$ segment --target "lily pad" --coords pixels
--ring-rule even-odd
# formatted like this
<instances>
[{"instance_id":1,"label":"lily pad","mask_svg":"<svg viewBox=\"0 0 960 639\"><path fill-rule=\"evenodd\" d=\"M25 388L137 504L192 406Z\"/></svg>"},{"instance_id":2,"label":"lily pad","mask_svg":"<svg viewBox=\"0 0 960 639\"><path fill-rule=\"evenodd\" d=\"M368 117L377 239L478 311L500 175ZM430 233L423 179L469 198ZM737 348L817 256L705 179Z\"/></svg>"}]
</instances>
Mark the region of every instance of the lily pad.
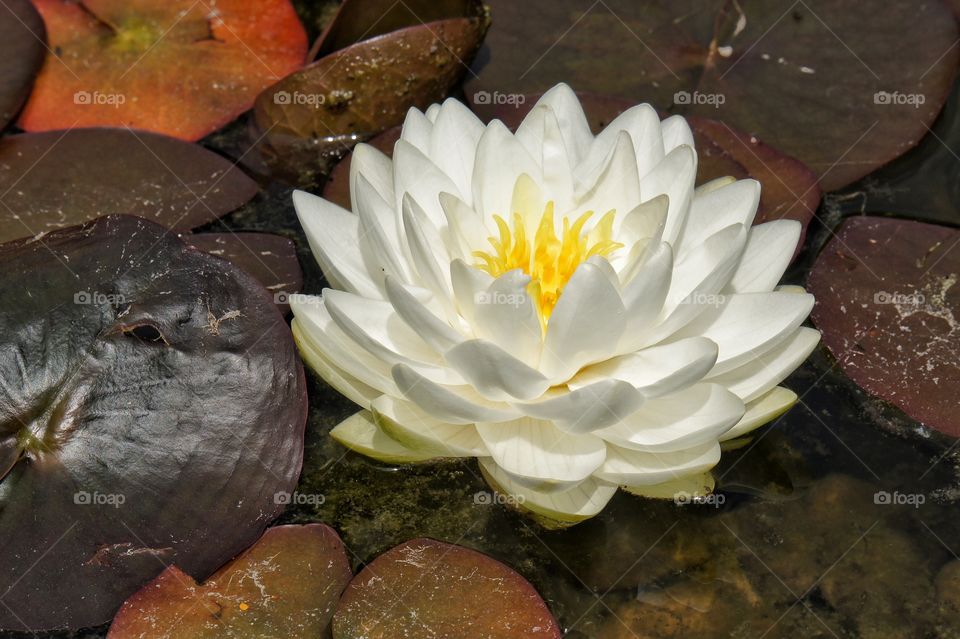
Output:
<instances>
[{"instance_id":1,"label":"lily pad","mask_svg":"<svg viewBox=\"0 0 960 639\"><path fill-rule=\"evenodd\" d=\"M85 225L56 231L39 240L21 240L0 245L0 352L0 460L0 583L3 587L0 629L32 630L96 626L109 620L125 599L171 563L201 579L255 541L284 506L276 494L294 489L301 466L306 408L305 379L287 325L262 286L231 263L188 247L162 226L129 216L108 216Z\"/></svg>"},{"instance_id":2,"label":"lily pad","mask_svg":"<svg viewBox=\"0 0 960 639\"><path fill-rule=\"evenodd\" d=\"M303 65L307 50L306 34L289 0L219 0L215 6L184 0L34 0L45 22L51 49L18 124L29 131L101 126L123 126L162 133L193 141L219 128L250 108L259 91Z\"/></svg>"},{"instance_id":3,"label":"lily pad","mask_svg":"<svg viewBox=\"0 0 960 639\"><path fill-rule=\"evenodd\" d=\"M269 529L253 546L201 584L175 566L170 566L155 579L126 601L111 626L107 639L129 639L144 637L190 637L196 639L225 637L262 638L315 638L323 636L331 621L337 603L352 574L344 546L334 529L322 524L276 526Z\"/></svg>"},{"instance_id":4,"label":"lily pad","mask_svg":"<svg viewBox=\"0 0 960 639\"><path fill-rule=\"evenodd\" d=\"M110 214L136 215L178 230L187 230L209 222L235 209L253 197L258 189L257 184L228 160L199 146L161 135L118 129L81 129L9 136L0 140L0 220L0 242L26 237L33 237Z\"/></svg>"},{"instance_id":5,"label":"lily pad","mask_svg":"<svg viewBox=\"0 0 960 639\"><path fill-rule=\"evenodd\" d=\"M4 128L11 121L27 98L34 78L42 66L45 53L44 42L45 34L43 22L39 14L29 0L8 0L0 13L0 129Z\"/></svg>"},{"instance_id":6,"label":"lily pad","mask_svg":"<svg viewBox=\"0 0 960 639\"><path fill-rule=\"evenodd\" d=\"M334 617L333 639L428 639L474 637L489 639L518 639L559 638L561 634L557 623L534 588L518 574L503 564L483 554L466 548L429 539L415 539L389 550L366 566L348 586Z\"/></svg>"},{"instance_id":7,"label":"lily pad","mask_svg":"<svg viewBox=\"0 0 960 639\"><path fill-rule=\"evenodd\" d=\"M960 416L957 411L957 398L960 394L960 287L956 286L960 272L960 253L953 250L960 241L960 231L942 226L889 218L859 217L847 219L819 256L808 279L808 289L817 299L811 318L823 334L823 340L846 374L866 391L892 403L927 426L954 437L960 437Z\"/></svg>"},{"instance_id":8,"label":"lily pad","mask_svg":"<svg viewBox=\"0 0 960 639\"><path fill-rule=\"evenodd\" d=\"M355 143L401 123L408 109L414 106L422 108L439 101L459 82L483 39L490 19L484 14L415 25L365 40L329 55L273 85L258 97L255 106L255 121L277 156L306 153L316 158L339 157Z\"/></svg>"},{"instance_id":9,"label":"lily pad","mask_svg":"<svg viewBox=\"0 0 960 639\"><path fill-rule=\"evenodd\" d=\"M251 274L273 294L275 302L285 311L289 309L288 298L302 289L303 283L303 273L297 257L295 244L287 238L275 234L243 232L239 233L206 233L183 236L186 243L210 254L229 260Z\"/></svg>"},{"instance_id":10,"label":"lily pad","mask_svg":"<svg viewBox=\"0 0 960 639\"><path fill-rule=\"evenodd\" d=\"M582 91L654 103L659 109L720 120L769 144L806 164L819 175L824 190L835 190L863 176L909 149L924 136L946 99L960 59L957 25L948 6L940 1L917 3L850 3L843 0L810 0L798 3L745 0L682 1L666 3L655 0L612 0L598 3L587 0L489 0L495 20L476 70L480 78L468 80L465 93L474 101L479 94L492 103L514 95L542 92L561 80ZM889 42L896 41L896 54L892 55Z\"/></svg>"}]
</instances>

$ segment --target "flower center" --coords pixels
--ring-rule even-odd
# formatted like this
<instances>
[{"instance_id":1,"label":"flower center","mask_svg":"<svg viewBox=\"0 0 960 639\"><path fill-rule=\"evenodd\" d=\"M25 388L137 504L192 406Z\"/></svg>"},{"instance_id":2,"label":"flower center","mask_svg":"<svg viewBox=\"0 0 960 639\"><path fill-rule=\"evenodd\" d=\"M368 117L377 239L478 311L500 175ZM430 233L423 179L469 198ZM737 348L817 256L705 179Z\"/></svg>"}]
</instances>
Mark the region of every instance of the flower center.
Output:
<instances>
[{"instance_id":1,"label":"flower center","mask_svg":"<svg viewBox=\"0 0 960 639\"><path fill-rule=\"evenodd\" d=\"M615 210L610 210L585 234L582 229L593 214L591 210L578 217L572 224L566 216L562 221L562 232L557 236L554 220L554 204L551 200L547 205L531 238L522 215L514 212L511 226L500 216L494 215L500 237L489 237L492 251L474 251L473 255L480 260L476 266L496 278L512 270L520 269L532 278L527 290L533 300L544 328L565 286L579 265L596 255L607 257L623 245L612 240Z\"/></svg>"}]
</instances>

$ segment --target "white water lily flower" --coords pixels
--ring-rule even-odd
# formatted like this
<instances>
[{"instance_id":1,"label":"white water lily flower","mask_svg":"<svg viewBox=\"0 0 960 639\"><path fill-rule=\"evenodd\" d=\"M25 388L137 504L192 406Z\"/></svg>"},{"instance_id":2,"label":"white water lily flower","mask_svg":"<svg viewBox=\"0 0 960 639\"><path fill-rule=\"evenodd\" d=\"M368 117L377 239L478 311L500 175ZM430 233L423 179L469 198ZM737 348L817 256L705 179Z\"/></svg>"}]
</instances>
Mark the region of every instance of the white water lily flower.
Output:
<instances>
[{"instance_id":1,"label":"white water lily flower","mask_svg":"<svg viewBox=\"0 0 960 639\"><path fill-rule=\"evenodd\" d=\"M689 126L679 115L661 121L648 104L629 109L594 137L574 92L561 83L542 97L513 135L499 120L485 126L455 99L408 115L391 160L368 144L356 147L349 175L353 212L301 191L293 199L313 251L333 289L293 300L295 335L305 360L330 384L365 409L337 426L331 434L346 446L381 460L401 462L443 457L477 457L488 482L533 512L571 523L597 514L620 486L639 494L665 497L711 490L710 470L720 459L720 442L743 435L788 409L797 395L776 385L805 360L820 338L818 331L800 326L812 308L814 298L797 287L776 287L800 238L801 224L784 219L751 227L761 192L756 180L719 179L694 189L697 159Z\"/></svg>"}]
</instances>

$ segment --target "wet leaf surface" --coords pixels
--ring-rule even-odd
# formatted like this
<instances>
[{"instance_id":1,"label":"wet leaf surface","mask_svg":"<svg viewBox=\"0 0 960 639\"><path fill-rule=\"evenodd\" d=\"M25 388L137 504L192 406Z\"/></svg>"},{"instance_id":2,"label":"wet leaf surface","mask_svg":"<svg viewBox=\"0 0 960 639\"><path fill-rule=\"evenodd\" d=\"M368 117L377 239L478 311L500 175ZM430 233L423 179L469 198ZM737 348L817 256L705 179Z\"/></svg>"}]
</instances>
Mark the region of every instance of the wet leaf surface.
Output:
<instances>
[{"instance_id":1,"label":"wet leaf surface","mask_svg":"<svg viewBox=\"0 0 960 639\"><path fill-rule=\"evenodd\" d=\"M45 35L43 21L30 0L6 0L0 13L0 129L4 129L17 113L28 96L35 76L39 71L43 63L45 53L44 42Z\"/></svg>"},{"instance_id":2,"label":"wet leaf surface","mask_svg":"<svg viewBox=\"0 0 960 639\"><path fill-rule=\"evenodd\" d=\"M627 98L634 102L649 101L660 109L716 119L758 138L805 163L819 175L823 189L832 191L861 177L909 149L925 135L947 97L960 55L955 45L958 28L948 6L941 2L910 3L848 2L841 0L811 0L803 3L731 0L660 2L653 0L592 3L588 0L536 0L524 3L490 0L494 24L474 67L480 78L467 80L466 94L476 103L479 94L492 103L515 94L540 93L559 81L567 81L578 90ZM896 55L890 51L890 42L896 42Z\"/></svg>"},{"instance_id":3,"label":"wet leaf surface","mask_svg":"<svg viewBox=\"0 0 960 639\"><path fill-rule=\"evenodd\" d=\"M328 627L338 601L352 574L344 546L334 530L322 523L294 526L279 526L268 529L256 543L201 584L175 566L171 566L125 602L111 626L108 639L129 639L145 637L190 637L195 639L227 637L272 639L282 637L292 639L321 637Z\"/></svg>"},{"instance_id":4,"label":"wet leaf surface","mask_svg":"<svg viewBox=\"0 0 960 639\"><path fill-rule=\"evenodd\" d=\"M117 129L103 128L25 134L3 137L0 144L0 242L23 237L31 237L91 220L102 215L127 214L140 216L173 229L188 230L214 220L240 206L256 194L258 185L226 159L199 146L161 135Z\"/></svg>"},{"instance_id":5,"label":"wet leaf surface","mask_svg":"<svg viewBox=\"0 0 960 639\"><path fill-rule=\"evenodd\" d=\"M428 539L414 539L391 549L366 566L349 585L334 617L333 639L391 639L402 636L411 639L467 637L483 637L487 639L535 639L561 636L559 628L540 596L527 581L507 566L485 555L463 547Z\"/></svg>"},{"instance_id":6,"label":"wet leaf surface","mask_svg":"<svg viewBox=\"0 0 960 639\"><path fill-rule=\"evenodd\" d=\"M888 218L856 217L847 220L819 256L808 278L808 290L817 297L811 320L823 333L823 340L846 374L865 390L890 402L925 425L952 436L960 437L960 419L956 409L960 388L960 326L960 287L955 287L960 270L960 254L953 250L960 241L960 231L937 225Z\"/></svg>"},{"instance_id":7,"label":"wet leaf surface","mask_svg":"<svg viewBox=\"0 0 960 639\"><path fill-rule=\"evenodd\" d=\"M190 248L160 226L130 216L113 216L49 234L41 240L21 240L0 246L1 335L0 459L18 458L0 480L0 591L4 592L0 629L80 628L107 622L127 597L171 563L201 579L255 541L282 508L275 494L294 490L301 465L306 405L304 374L287 327L269 295L254 279L229 263Z\"/></svg>"},{"instance_id":8,"label":"wet leaf surface","mask_svg":"<svg viewBox=\"0 0 960 639\"><path fill-rule=\"evenodd\" d=\"M325 57L270 87L256 99L255 123L265 136L268 156L286 165L305 166L338 158L356 143L402 122L407 110L413 106L424 109L432 103L441 101L465 73L486 32L488 22L485 17L470 17L438 21L402 29L362 41Z\"/></svg>"},{"instance_id":9,"label":"wet leaf surface","mask_svg":"<svg viewBox=\"0 0 960 639\"><path fill-rule=\"evenodd\" d=\"M303 285L303 274L297 257L295 244L290 240L279 235L264 233L242 233L205 233L183 236L184 242L206 252L228 260L240 267L253 276L274 296L274 300L284 312L289 309L288 298L290 294L298 293Z\"/></svg>"},{"instance_id":10,"label":"wet leaf surface","mask_svg":"<svg viewBox=\"0 0 960 639\"><path fill-rule=\"evenodd\" d=\"M45 21L50 45L57 55L49 54L18 124L29 131L99 126L124 126L163 133L194 141L231 121L250 108L259 91L303 65L307 49L306 34L289 0L219 0L213 9L202 2L186 0L83 0L34 0Z\"/></svg>"}]
</instances>

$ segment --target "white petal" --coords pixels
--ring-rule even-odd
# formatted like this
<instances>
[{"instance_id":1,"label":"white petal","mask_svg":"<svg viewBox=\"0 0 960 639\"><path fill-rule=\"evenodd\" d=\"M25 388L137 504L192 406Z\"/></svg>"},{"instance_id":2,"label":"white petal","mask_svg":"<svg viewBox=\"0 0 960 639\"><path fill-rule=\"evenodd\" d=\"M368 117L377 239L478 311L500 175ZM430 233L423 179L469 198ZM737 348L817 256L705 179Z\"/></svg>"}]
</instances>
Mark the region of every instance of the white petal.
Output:
<instances>
[{"instance_id":1,"label":"white petal","mask_svg":"<svg viewBox=\"0 0 960 639\"><path fill-rule=\"evenodd\" d=\"M622 380L637 388L647 398L656 397L679 390L698 381L711 370L717 358L718 349L716 343L704 337L689 337L669 344L647 348L637 352L615 357L584 369L567 384L574 389L608 378Z\"/></svg>"},{"instance_id":2,"label":"white petal","mask_svg":"<svg viewBox=\"0 0 960 639\"><path fill-rule=\"evenodd\" d=\"M540 400L523 403L515 402L511 404L526 415L546 420L553 420L560 429L572 433L588 433L626 419L643 404L644 398L640 392L628 383L617 380L608 379L584 386L575 390L553 389Z\"/></svg>"},{"instance_id":3,"label":"white petal","mask_svg":"<svg viewBox=\"0 0 960 639\"><path fill-rule=\"evenodd\" d=\"M616 492L617 485L590 477L563 492L539 491L522 486L503 470L490 458L480 458L480 465L486 479L496 491L506 494L519 507L535 514L558 522L575 523L593 517L603 509Z\"/></svg>"},{"instance_id":4,"label":"white petal","mask_svg":"<svg viewBox=\"0 0 960 639\"><path fill-rule=\"evenodd\" d=\"M554 86L541 97L526 118L536 118L534 112L540 107L547 107L553 112L559 125L565 147L571 158L571 166L577 166L586 154L593 141L593 136L579 100L571 88L563 82ZM518 136L524 126L523 122L518 129Z\"/></svg>"},{"instance_id":5,"label":"white petal","mask_svg":"<svg viewBox=\"0 0 960 639\"><path fill-rule=\"evenodd\" d=\"M582 196L578 198L576 217L587 211L594 211L593 223L599 220L601 216L611 210L615 210L624 213L632 210L641 203L641 189L636 167L637 160L630 137L626 132L620 132L611 153L596 180Z\"/></svg>"},{"instance_id":6,"label":"white petal","mask_svg":"<svg viewBox=\"0 0 960 639\"><path fill-rule=\"evenodd\" d=\"M625 309L618 290L612 285L602 270L591 264L585 263L578 267L566 285L549 319L540 368L545 375L555 382L567 380L584 365L605 359L613 353L626 324Z\"/></svg>"},{"instance_id":7,"label":"white petal","mask_svg":"<svg viewBox=\"0 0 960 639\"><path fill-rule=\"evenodd\" d=\"M434 103L429 106L425 112L425 115L430 122L435 124L441 108L441 104Z\"/></svg>"},{"instance_id":8,"label":"white petal","mask_svg":"<svg viewBox=\"0 0 960 639\"><path fill-rule=\"evenodd\" d=\"M578 169L578 174L589 181L600 171L604 161L611 151L621 131L624 131L630 135L637 160L637 172L639 177L644 176L664 159L664 152L660 121L656 112L649 104L641 104L631 108L621 114L599 133L591 146L589 153Z\"/></svg>"},{"instance_id":9,"label":"white petal","mask_svg":"<svg viewBox=\"0 0 960 639\"><path fill-rule=\"evenodd\" d=\"M395 202L393 179L393 171L392 160L378 149L368 144L360 143L353 150L351 155L349 184L352 203L357 203L356 187L357 178L362 174L385 202L390 203ZM396 219L389 228L384 222L384 228L396 230Z\"/></svg>"},{"instance_id":10,"label":"white petal","mask_svg":"<svg viewBox=\"0 0 960 639\"><path fill-rule=\"evenodd\" d=\"M682 505L690 502L694 497L704 497L711 494L715 487L715 481L712 475L708 472L702 474L689 476L655 485L645 486L625 486L621 487L628 493L642 497L658 499L671 499Z\"/></svg>"},{"instance_id":11,"label":"white petal","mask_svg":"<svg viewBox=\"0 0 960 639\"><path fill-rule=\"evenodd\" d=\"M732 292L764 292L772 290L780 280L794 254L803 226L796 220L779 220L758 225L751 228L741 260L727 287Z\"/></svg>"},{"instance_id":12,"label":"white petal","mask_svg":"<svg viewBox=\"0 0 960 639\"><path fill-rule=\"evenodd\" d=\"M669 210L663 240L673 244L683 228L692 197L696 173L696 154L691 146L680 146L672 151L658 164L641 179L641 192L645 201L664 193L669 197Z\"/></svg>"},{"instance_id":13,"label":"white petal","mask_svg":"<svg viewBox=\"0 0 960 639\"><path fill-rule=\"evenodd\" d=\"M306 363L325 381L336 390L363 408L369 409L372 401L381 395L381 391L365 384L334 364L322 352L310 338L305 335L298 322L295 318L291 324L291 330L300 353Z\"/></svg>"},{"instance_id":14,"label":"white petal","mask_svg":"<svg viewBox=\"0 0 960 639\"><path fill-rule=\"evenodd\" d=\"M622 296L627 318L626 323L617 352L633 352L645 343L648 330L661 313L667 294L671 287L673 271L673 255L671 246L665 242L659 244L637 268L636 273L628 283L623 287Z\"/></svg>"},{"instance_id":15,"label":"white petal","mask_svg":"<svg viewBox=\"0 0 960 639\"><path fill-rule=\"evenodd\" d=\"M820 338L820 333L812 328L800 327L793 335L771 350L764 353L748 363L727 373L710 378L709 381L724 385L748 403L770 390L789 375L806 359L816 346Z\"/></svg>"},{"instance_id":16,"label":"white petal","mask_svg":"<svg viewBox=\"0 0 960 639\"><path fill-rule=\"evenodd\" d=\"M490 275L480 269L469 266L460 259L454 259L450 265L450 275L457 309L470 325L476 325L477 305L494 280Z\"/></svg>"},{"instance_id":17,"label":"white petal","mask_svg":"<svg viewBox=\"0 0 960 639\"><path fill-rule=\"evenodd\" d=\"M486 398L495 400L518 399L530 399L540 396L551 384L543 374L514 357L495 344L486 340L476 339L462 342L444 353L445 360L470 384Z\"/></svg>"},{"instance_id":18,"label":"white petal","mask_svg":"<svg viewBox=\"0 0 960 639\"><path fill-rule=\"evenodd\" d=\"M719 348L719 354L712 375L719 374L733 369L758 356L795 331L812 310L814 300L813 295L778 292L719 295L717 306L707 310L675 334L672 339L696 336L703 336L715 342Z\"/></svg>"},{"instance_id":19,"label":"white petal","mask_svg":"<svg viewBox=\"0 0 960 639\"><path fill-rule=\"evenodd\" d=\"M385 281L385 288L387 297L397 313L407 324L416 333L437 352L442 352L463 341L464 337L456 330L435 315L398 281L393 278L387 277Z\"/></svg>"},{"instance_id":20,"label":"white petal","mask_svg":"<svg viewBox=\"0 0 960 639\"><path fill-rule=\"evenodd\" d=\"M615 220L615 233L617 241L629 245L641 239L650 238L654 245L659 244L665 226L669 205L669 198L665 195L660 195L636 206L624 216Z\"/></svg>"},{"instance_id":21,"label":"white petal","mask_svg":"<svg viewBox=\"0 0 960 639\"><path fill-rule=\"evenodd\" d=\"M690 127L686 120L682 116L674 115L665 119L660 123L662 135L664 151L667 155L674 149L684 145L694 147L694 138Z\"/></svg>"},{"instance_id":22,"label":"white petal","mask_svg":"<svg viewBox=\"0 0 960 639\"><path fill-rule=\"evenodd\" d=\"M489 455L487 448L480 438L475 426L471 424L462 425L445 423L437 420L425 413L414 404L383 394L372 403L372 412L374 421L385 433L411 450L437 457L468 457Z\"/></svg>"},{"instance_id":23,"label":"white petal","mask_svg":"<svg viewBox=\"0 0 960 639\"><path fill-rule=\"evenodd\" d=\"M777 386L748 404L746 412L738 423L721 437L721 441L727 441L745 435L753 430L770 422L778 417L794 405L797 400L797 394L788 389Z\"/></svg>"},{"instance_id":24,"label":"white petal","mask_svg":"<svg viewBox=\"0 0 960 639\"><path fill-rule=\"evenodd\" d=\"M410 276L396 232L394 210L384 201L363 174L357 177L354 207L359 219L359 245L363 253L367 269L380 284L385 276L392 275L406 282L410 282Z\"/></svg>"},{"instance_id":25,"label":"white petal","mask_svg":"<svg viewBox=\"0 0 960 639\"><path fill-rule=\"evenodd\" d=\"M524 418L505 423L477 423L477 430L498 466L512 474L550 482L576 482L589 477L604 461L606 454L606 446L603 441L590 435L575 435L561 431L548 421Z\"/></svg>"},{"instance_id":26,"label":"white petal","mask_svg":"<svg viewBox=\"0 0 960 639\"><path fill-rule=\"evenodd\" d=\"M517 129L516 136L533 158L542 167L543 185L559 211L568 211L573 203L575 158L573 150L569 149L556 114L548 106L538 106L531 110Z\"/></svg>"},{"instance_id":27,"label":"white petal","mask_svg":"<svg viewBox=\"0 0 960 639\"><path fill-rule=\"evenodd\" d=\"M452 286L449 280L449 272L442 266L450 263L449 255L445 251L437 229L416 200L407 194L402 201L402 219L409 251L413 265L420 278L420 283L434 293L440 302L448 305L452 299Z\"/></svg>"},{"instance_id":28,"label":"white petal","mask_svg":"<svg viewBox=\"0 0 960 639\"><path fill-rule=\"evenodd\" d=\"M488 339L530 366L536 367L539 363L542 345L542 331L538 314L526 288L531 278L518 269L505 274L493 281L484 293L480 294L476 299L474 326L478 336Z\"/></svg>"},{"instance_id":29,"label":"white petal","mask_svg":"<svg viewBox=\"0 0 960 639\"><path fill-rule=\"evenodd\" d=\"M403 228L402 215L404 196L408 194L420 206L437 229L445 229L446 221L439 200L439 193L447 192L462 198L461 194L452 180L432 162L429 158L410 143L400 140L395 144L393 164L394 174L395 206L398 222L398 228Z\"/></svg>"},{"instance_id":30,"label":"white petal","mask_svg":"<svg viewBox=\"0 0 960 639\"><path fill-rule=\"evenodd\" d=\"M720 444L714 441L704 445L688 449L670 452L644 452L610 446L608 450L607 458L595 474L599 478L622 485L637 486L649 486L678 480L691 475L699 475L715 466L721 455Z\"/></svg>"},{"instance_id":31,"label":"white petal","mask_svg":"<svg viewBox=\"0 0 960 639\"><path fill-rule=\"evenodd\" d=\"M678 243L679 249L678 253L681 257L694 250L715 233L733 224L742 224L749 229L753 221L760 201L760 183L754 180L739 180L731 184L712 190L705 194L698 193L692 200L687 221Z\"/></svg>"},{"instance_id":32,"label":"white petal","mask_svg":"<svg viewBox=\"0 0 960 639\"><path fill-rule=\"evenodd\" d=\"M450 177L464 197L472 197L472 177L477 147L485 126L464 104L450 97L443 104L439 111L430 139L429 156L438 167Z\"/></svg>"},{"instance_id":33,"label":"white petal","mask_svg":"<svg viewBox=\"0 0 960 639\"><path fill-rule=\"evenodd\" d=\"M402 128L400 139L411 144L420 150L425 155L429 153L431 132L434 126L427 117L415 107L411 107L407 112L405 118Z\"/></svg>"},{"instance_id":34,"label":"white petal","mask_svg":"<svg viewBox=\"0 0 960 639\"><path fill-rule=\"evenodd\" d=\"M499 120L494 120L486 128L479 142L472 183L473 197L473 207L485 222L492 219L493 215L498 215L505 219L509 219L511 215L510 207L514 186L519 176L525 173L538 183L543 179L539 166L523 146Z\"/></svg>"},{"instance_id":35,"label":"white petal","mask_svg":"<svg viewBox=\"0 0 960 639\"><path fill-rule=\"evenodd\" d=\"M441 421L457 424L466 424L484 421L489 422L508 421L519 416L518 412L506 405L485 400L468 386L445 386L435 383L408 366L398 363L392 370L394 380L402 395L426 412Z\"/></svg>"},{"instance_id":36,"label":"white petal","mask_svg":"<svg viewBox=\"0 0 960 639\"><path fill-rule=\"evenodd\" d=\"M302 191L293 191L293 202L312 251L330 284L367 297L382 298L382 294L367 270L359 246L359 218L354 214L324 199Z\"/></svg>"},{"instance_id":37,"label":"white petal","mask_svg":"<svg viewBox=\"0 0 960 639\"><path fill-rule=\"evenodd\" d=\"M409 449L387 435L375 424L369 411L361 411L349 417L330 431L330 436L348 448L369 457L391 464L409 463L430 460L433 456Z\"/></svg>"},{"instance_id":38,"label":"white petal","mask_svg":"<svg viewBox=\"0 0 960 639\"><path fill-rule=\"evenodd\" d=\"M649 452L661 452L685 449L716 441L740 420L745 410L743 403L738 397L719 384L699 384L669 396L649 400L638 410L617 424L594 432L594 434L620 447Z\"/></svg>"},{"instance_id":39,"label":"white petal","mask_svg":"<svg viewBox=\"0 0 960 639\"><path fill-rule=\"evenodd\" d=\"M487 239L490 234L483 221L475 211L458 197L448 193L441 193L439 199L447 222L448 250L452 258L474 260L472 252L487 247Z\"/></svg>"}]
</instances>

